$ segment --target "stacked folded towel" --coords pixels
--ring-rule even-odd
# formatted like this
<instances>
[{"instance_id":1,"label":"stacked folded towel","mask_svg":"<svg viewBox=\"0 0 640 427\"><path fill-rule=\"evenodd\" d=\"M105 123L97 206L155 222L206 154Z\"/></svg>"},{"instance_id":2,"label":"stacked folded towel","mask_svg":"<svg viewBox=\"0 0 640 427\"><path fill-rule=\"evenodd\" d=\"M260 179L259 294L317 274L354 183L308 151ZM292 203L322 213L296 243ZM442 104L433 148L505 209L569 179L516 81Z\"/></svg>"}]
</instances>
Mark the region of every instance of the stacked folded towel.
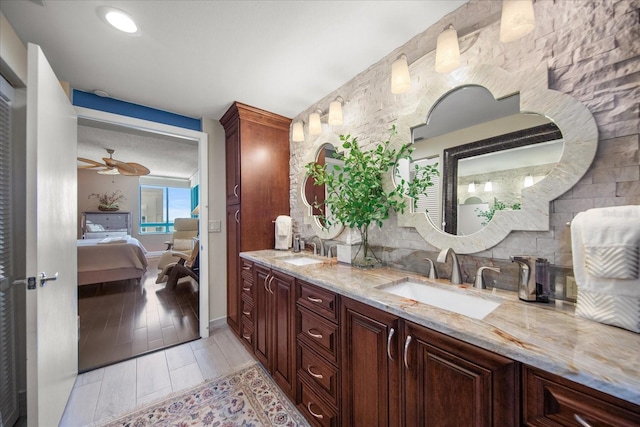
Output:
<instances>
[{"instance_id":1,"label":"stacked folded towel","mask_svg":"<svg viewBox=\"0 0 640 427\"><path fill-rule=\"evenodd\" d=\"M574 272L578 289L578 296L576 310L577 315L604 323L617 326L640 333L640 206L623 206L606 208L592 209L579 213L572 222L571 229Z\"/></svg>"}]
</instances>

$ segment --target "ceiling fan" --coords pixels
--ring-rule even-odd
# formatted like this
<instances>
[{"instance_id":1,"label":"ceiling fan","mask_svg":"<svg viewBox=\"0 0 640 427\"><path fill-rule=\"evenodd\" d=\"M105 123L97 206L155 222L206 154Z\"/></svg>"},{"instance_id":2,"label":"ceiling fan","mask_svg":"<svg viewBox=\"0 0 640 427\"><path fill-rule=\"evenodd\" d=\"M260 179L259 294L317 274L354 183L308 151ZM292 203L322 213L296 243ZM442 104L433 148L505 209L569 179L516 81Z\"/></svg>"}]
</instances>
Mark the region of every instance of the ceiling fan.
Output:
<instances>
[{"instance_id":1,"label":"ceiling fan","mask_svg":"<svg viewBox=\"0 0 640 427\"><path fill-rule=\"evenodd\" d=\"M109 155L109 158L101 158L105 162L102 163L89 159L78 157L78 161L88 163L88 165L78 166L79 169L86 169L101 168L97 172L101 174L119 174L127 176L135 176L148 175L151 170L140 164L132 162L125 162L113 159L112 155L116 151L112 149L105 149Z\"/></svg>"}]
</instances>

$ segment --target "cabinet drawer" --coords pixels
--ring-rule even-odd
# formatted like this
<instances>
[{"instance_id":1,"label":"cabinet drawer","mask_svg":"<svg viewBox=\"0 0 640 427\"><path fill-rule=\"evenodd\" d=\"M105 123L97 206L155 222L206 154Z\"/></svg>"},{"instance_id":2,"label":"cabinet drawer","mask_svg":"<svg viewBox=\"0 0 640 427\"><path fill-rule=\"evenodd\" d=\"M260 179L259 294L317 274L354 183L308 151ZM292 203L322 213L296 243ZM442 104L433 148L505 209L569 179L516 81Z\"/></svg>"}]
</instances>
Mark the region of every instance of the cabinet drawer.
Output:
<instances>
[{"instance_id":1,"label":"cabinet drawer","mask_svg":"<svg viewBox=\"0 0 640 427\"><path fill-rule=\"evenodd\" d=\"M321 399L315 391L313 387L309 386L305 381L298 380L299 400L300 402L297 406L299 410L312 425L323 427L336 427L340 425L337 411Z\"/></svg>"},{"instance_id":2,"label":"cabinet drawer","mask_svg":"<svg viewBox=\"0 0 640 427\"><path fill-rule=\"evenodd\" d=\"M241 295L246 295L252 299L253 301L253 291L254 285L253 281L245 280L247 279L243 276L242 275L241 282Z\"/></svg>"},{"instance_id":3,"label":"cabinet drawer","mask_svg":"<svg viewBox=\"0 0 640 427\"><path fill-rule=\"evenodd\" d=\"M337 365L338 361L338 346L339 342L338 331L338 326L329 322L325 319L312 313L312 312L302 307L298 307L300 325L298 338L309 345L313 349L317 351L327 359Z\"/></svg>"},{"instance_id":4,"label":"cabinet drawer","mask_svg":"<svg viewBox=\"0 0 640 427\"><path fill-rule=\"evenodd\" d=\"M526 426L579 426L578 417L587 425L594 426L640 426L640 407L549 373L541 371L531 367L523 366L523 420Z\"/></svg>"},{"instance_id":5,"label":"cabinet drawer","mask_svg":"<svg viewBox=\"0 0 640 427\"><path fill-rule=\"evenodd\" d=\"M240 337L243 343L249 348L251 353L253 353L254 339L254 333L253 324L248 321L244 315L240 324Z\"/></svg>"},{"instance_id":6,"label":"cabinet drawer","mask_svg":"<svg viewBox=\"0 0 640 427\"><path fill-rule=\"evenodd\" d=\"M251 283L253 283L254 279L253 278L253 263L243 259L241 259L241 274L243 279Z\"/></svg>"},{"instance_id":7,"label":"cabinet drawer","mask_svg":"<svg viewBox=\"0 0 640 427\"><path fill-rule=\"evenodd\" d=\"M242 317L248 321L252 326L255 318L254 311L254 306L253 299L248 295L243 293L241 297L241 313Z\"/></svg>"},{"instance_id":8,"label":"cabinet drawer","mask_svg":"<svg viewBox=\"0 0 640 427\"><path fill-rule=\"evenodd\" d=\"M309 383L315 384L316 388L323 390L323 397L336 407L338 406L337 385L339 382L337 369L323 358L301 342L298 343L299 361L299 366L298 375L306 377Z\"/></svg>"},{"instance_id":9,"label":"cabinet drawer","mask_svg":"<svg viewBox=\"0 0 640 427\"><path fill-rule=\"evenodd\" d=\"M299 304L303 305L316 313L321 315L337 323L338 312L337 305L337 294L320 288L302 281L298 281L300 288L300 292L298 300Z\"/></svg>"}]
</instances>

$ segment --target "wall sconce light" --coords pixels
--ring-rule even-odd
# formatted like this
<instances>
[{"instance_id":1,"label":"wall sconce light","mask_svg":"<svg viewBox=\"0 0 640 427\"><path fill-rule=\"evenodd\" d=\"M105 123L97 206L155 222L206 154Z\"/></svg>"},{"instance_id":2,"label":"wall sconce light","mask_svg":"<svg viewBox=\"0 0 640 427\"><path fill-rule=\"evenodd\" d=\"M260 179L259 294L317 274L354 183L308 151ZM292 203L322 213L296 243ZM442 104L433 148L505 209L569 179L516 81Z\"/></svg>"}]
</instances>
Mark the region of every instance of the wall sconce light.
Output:
<instances>
[{"instance_id":1,"label":"wall sconce light","mask_svg":"<svg viewBox=\"0 0 640 427\"><path fill-rule=\"evenodd\" d=\"M473 182L468 185L468 192L471 193L475 193L476 191L475 182Z\"/></svg>"},{"instance_id":2,"label":"wall sconce light","mask_svg":"<svg viewBox=\"0 0 640 427\"><path fill-rule=\"evenodd\" d=\"M529 187L533 185L533 178L530 173L529 176L528 174L524 179L524 188Z\"/></svg>"},{"instance_id":3,"label":"wall sconce light","mask_svg":"<svg viewBox=\"0 0 640 427\"><path fill-rule=\"evenodd\" d=\"M411 87L411 81L409 72L407 59L406 55L402 54L397 60L393 62L392 66L391 79L391 90L392 94L401 94L407 92Z\"/></svg>"},{"instance_id":4,"label":"wall sconce light","mask_svg":"<svg viewBox=\"0 0 640 427\"><path fill-rule=\"evenodd\" d=\"M293 124L292 135L292 141L297 142L303 142L305 138L304 133L303 127L303 123L302 121L298 121Z\"/></svg>"},{"instance_id":5,"label":"wall sconce light","mask_svg":"<svg viewBox=\"0 0 640 427\"><path fill-rule=\"evenodd\" d=\"M342 108L343 98L339 97L330 103L329 111L328 124L332 126L341 126L343 123L343 117Z\"/></svg>"},{"instance_id":6,"label":"wall sconce light","mask_svg":"<svg viewBox=\"0 0 640 427\"><path fill-rule=\"evenodd\" d=\"M484 191L490 192L491 190L492 192L492 182L490 181L485 182Z\"/></svg>"},{"instance_id":7,"label":"wall sconce light","mask_svg":"<svg viewBox=\"0 0 640 427\"><path fill-rule=\"evenodd\" d=\"M315 112L310 114L309 117L309 134L312 135L318 135L322 133L322 127L320 118L320 114L323 112L319 109Z\"/></svg>"},{"instance_id":8,"label":"wall sconce light","mask_svg":"<svg viewBox=\"0 0 640 427\"><path fill-rule=\"evenodd\" d=\"M436 49L435 70L439 73L447 73L457 68L460 64L460 52L457 32L452 24L450 26L438 35Z\"/></svg>"},{"instance_id":9,"label":"wall sconce light","mask_svg":"<svg viewBox=\"0 0 640 427\"><path fill-rule=\"evenodd\" d=\"M531 32L535 27L535 19L533 5L533 0L503 0L502 7L500 33L500 41L504 43L513 41Z\"/></svg>"}]
</instances>

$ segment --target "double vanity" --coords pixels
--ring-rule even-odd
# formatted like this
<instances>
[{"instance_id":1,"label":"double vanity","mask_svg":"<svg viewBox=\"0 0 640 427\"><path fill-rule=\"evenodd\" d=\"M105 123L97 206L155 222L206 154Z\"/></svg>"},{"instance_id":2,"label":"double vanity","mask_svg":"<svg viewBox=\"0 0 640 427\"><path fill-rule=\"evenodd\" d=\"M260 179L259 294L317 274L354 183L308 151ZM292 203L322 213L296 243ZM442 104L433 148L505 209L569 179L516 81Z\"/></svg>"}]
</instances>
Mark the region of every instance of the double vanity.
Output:
<instances>
[{"instance_id":1,"label":"double vanity","mask_svg":"<svg viewBox=\"0 0 640 427\"><path fill-rule=\"evenodd\" d=\"M425 425L437 419L439 426L448 419L460 425L640 425L640 335L574 316L571 303L538 304L521 302L516 293L494 289L481 290L390 268L362 270L308 253L263 250L241 253L243 282L240 338L264 366L313 425Z\"/></svg>"}]
</instances>

